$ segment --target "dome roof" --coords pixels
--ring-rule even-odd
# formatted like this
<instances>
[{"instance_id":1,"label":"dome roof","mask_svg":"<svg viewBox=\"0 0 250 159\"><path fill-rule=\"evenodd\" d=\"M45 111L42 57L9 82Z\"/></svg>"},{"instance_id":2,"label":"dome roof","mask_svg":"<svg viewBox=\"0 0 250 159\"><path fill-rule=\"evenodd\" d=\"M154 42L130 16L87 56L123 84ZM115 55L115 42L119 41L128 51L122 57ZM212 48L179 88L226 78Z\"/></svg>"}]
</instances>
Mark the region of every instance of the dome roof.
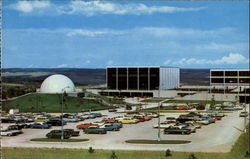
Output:
<instances>
[{"instance_id":1,"label":"dome roof","mask_svg":"<svg viewBox=\"0 0 250 159\"><path fill-rule=\"evenodd\" d=\"M71 79L70 79L64 75L59 74L55 74L48 77L44 80L40 88L40 92L43 93L60 93L64 92L64 91L68 93L69 92L75 92L75 88L74 84Z\"/></svg>"}]
</instances>

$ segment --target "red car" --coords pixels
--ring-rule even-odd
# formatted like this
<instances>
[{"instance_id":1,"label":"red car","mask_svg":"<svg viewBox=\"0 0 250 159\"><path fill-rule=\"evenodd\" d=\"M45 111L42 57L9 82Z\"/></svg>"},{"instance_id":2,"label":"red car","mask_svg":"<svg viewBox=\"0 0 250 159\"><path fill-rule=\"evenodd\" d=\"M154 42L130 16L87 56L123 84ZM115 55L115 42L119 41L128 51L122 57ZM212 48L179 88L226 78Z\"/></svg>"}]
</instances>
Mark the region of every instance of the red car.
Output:
<instances>
[{"instance_id":1,"label":"red car","mask_svg":"<svg viewBox=\"0 0 250 159\"><path fill-rule=\"evenodd\" d=\"M150 116L143 116L146 122L147 121L148 121L152 119L152 117Z\"/></svg>"},{"instance_id":2,"label":"red car","mask_svg":"<svg viewBox=\"0 0 250 159\"><path fill-rule=\"evenodd\" d=\"M179 110L187 110L187 107L185 106L176 106L176 109Z\"/></svg>"},{"instance_id":3,"label":"red car","mask_svg":"<svg viewBox=\"0 0 250 159\"><path fill-rule=\"evenodd\" d=\"M102 122L114 122L118 123L119 121L115 119L103 119Z\"/></svg>"},{"instance_id":4,"label":"red car","mask_svg":"<svg viewBox=\"0 0 250 159\"><path fill-rule=\"evenodd\" d=\"M77 124L76 128L81 129L85 129L90 127L91 126L99 126L96 124L89 123L86 123L78 125Z\"/></svg>"},{"instance_id":5,"label":"red car","mask_svg":"<svg viewBox=\"0 0 250 159\"><path fill-rule=\"evenodd\" d=\"M220 116L215 115L217 114L211 114L213 113L209 114L211 117L217 120L221 120L223 118Z\"/></svg>"},{"instance_id":6,"label":"red car","mask_svg":"<svg viewBox=\"0 0 250 159\"><path fill-rule=\"evenodd\" d=\"M144 122L145 120L146 119L142 116L134 116L133 118L137 119L141 122Z\"/></svg>"}]
</instances>

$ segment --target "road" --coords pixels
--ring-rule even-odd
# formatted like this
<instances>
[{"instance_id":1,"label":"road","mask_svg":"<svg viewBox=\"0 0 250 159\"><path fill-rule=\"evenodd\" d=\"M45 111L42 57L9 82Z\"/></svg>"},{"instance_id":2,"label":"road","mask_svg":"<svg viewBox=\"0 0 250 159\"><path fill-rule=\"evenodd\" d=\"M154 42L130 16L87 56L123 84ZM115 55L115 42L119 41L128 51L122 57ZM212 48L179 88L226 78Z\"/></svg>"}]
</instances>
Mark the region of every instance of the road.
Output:
<instances>
[{"instance_id":1,"label":"road","mask_svg":"<svg viewBox=\"0 0 250 159\"><path fill-rule=\"evenodd\" d=\"M86 135L81 130L80 136L75 138L86 138L90 140L86 142L70 143L55 143L33 142L29 139L36 138L44 138L46 134L52 130L52 129L43 130L39 129L23 129L24 134L18 136L10 137L2 137L2 147L15 147L60 148L82 148L86 149L91 146L95 149L129 150L164 150L169 149L173 151L200 152L229 152L232 146L239 137L242 132L237 129L243 130L244 126L244 118L240 118L239 115L240 111L236 111L231 113L227 113L227 116L220 121L216 121L216 123L205 126L190 135L165 135L161 131L161 140L188 140L192 142L188 144L170 145L154 145L132 144L125 143L126 140L136 139L140 139L157 140L157 129L153 129L152 126L158 123L157 117L153 119L153 120L136 124L129 125L125 125L120 131L113 132L109 132L103 135L91 134ZM101 120L101 118L97 119L90 119L82 122L74 123L68 123L64 128L74 128L80 123ZM171 116L176 117L180 114L176 113L166 113L161 115L161 121L163 121L166 116L170 117ZM108 116L109 117L121 115L120 113L111 113L105 110L101 111L98 111ZM7 127L9 124L2 124L3 127ZM60 127L53 127L53 129L60 129ZM249 105L246 106L249 108ZM246 110L249 112L249 109Z\"/></svg>"}]
</instances>

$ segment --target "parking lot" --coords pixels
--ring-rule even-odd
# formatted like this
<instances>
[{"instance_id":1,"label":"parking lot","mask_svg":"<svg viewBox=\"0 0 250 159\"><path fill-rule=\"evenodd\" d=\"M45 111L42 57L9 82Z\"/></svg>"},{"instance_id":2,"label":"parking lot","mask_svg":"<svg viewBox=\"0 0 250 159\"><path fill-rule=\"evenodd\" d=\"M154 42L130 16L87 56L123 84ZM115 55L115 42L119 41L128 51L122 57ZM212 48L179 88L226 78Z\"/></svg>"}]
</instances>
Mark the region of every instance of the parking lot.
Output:
<instances>
[{"instance_id":1,"label":"parking lot","mask_svg":"<svg viewBox=\"0 0 250 159\"><path fill-rule=\"evenodd\" d=\"M80 136L72 138L76 138L88 139L90 140L85 142L69 143L55 143L33 142L29 139L38 138L44 138L47 133L54 129L60 129L60 126L54 126L49 129L23 129L23 134L17 136L9 137L2 137L2 147L31 147L64 148L88 148L91 146L95 149L130 150L163 150L170 149L175 151L202 152L228 152L231 148L240 135L243 129L244 125L244 118L238 116L241 111L233 111L229 113L224 113L227 115L221 120L217 120L216 123L211 124L207 125L203 125L201 129L197 129L196 133L193 133L189 135L173 135L175 134L167 135L163 134L163 128L161 131L161 140L188 140L192 142L188 144L175 144L177 145L169 144L162 145L138 144L130 144L125 142L126 140L137 139L157 140L158 129L153 129L152 126L158 123L158 118L153 118L152 120L138 123L136 124L124 124L122 129L119 131L110 131L105 134L85 134L81 129ZM75 123L68 123L63 128L72 128L76 129L76 125L83 123L97 121L99 121L103 118L97 118L95 119L87 119L87 120ZM181 113L165 113L161 115L161 122L168 117L178 117ZM120 115L124 115L121 113L116 113L105 111L98 111L107 116L104 117L111 117ZM9 124L2 123L2 126L6 128ZM249 105L247 105L247 111L249 112Z\"/></svg>"}]
</instances>

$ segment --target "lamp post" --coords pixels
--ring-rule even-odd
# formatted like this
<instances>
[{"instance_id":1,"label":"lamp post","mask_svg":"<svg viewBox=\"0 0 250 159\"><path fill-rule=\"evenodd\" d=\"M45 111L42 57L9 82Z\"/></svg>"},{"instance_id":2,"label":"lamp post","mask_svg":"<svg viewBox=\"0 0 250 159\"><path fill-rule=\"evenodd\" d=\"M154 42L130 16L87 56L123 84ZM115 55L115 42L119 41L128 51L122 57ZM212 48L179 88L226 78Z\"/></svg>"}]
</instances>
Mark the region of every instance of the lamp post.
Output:
<instances>
[{"instance_id":1,"label":"lamp post","mask_svg":"<svg viewBox=\"0 0 250 159\"><path fill-rule=\"evenodd\" d=\"M68 86L67 86L62 89L61 102L61 140L65 139L64 138L63 134L64 136L63 129L63 103L64 105L63 100L64 93L66 93L65 89L70 87Z\"/></svg>"}]
</instances>

